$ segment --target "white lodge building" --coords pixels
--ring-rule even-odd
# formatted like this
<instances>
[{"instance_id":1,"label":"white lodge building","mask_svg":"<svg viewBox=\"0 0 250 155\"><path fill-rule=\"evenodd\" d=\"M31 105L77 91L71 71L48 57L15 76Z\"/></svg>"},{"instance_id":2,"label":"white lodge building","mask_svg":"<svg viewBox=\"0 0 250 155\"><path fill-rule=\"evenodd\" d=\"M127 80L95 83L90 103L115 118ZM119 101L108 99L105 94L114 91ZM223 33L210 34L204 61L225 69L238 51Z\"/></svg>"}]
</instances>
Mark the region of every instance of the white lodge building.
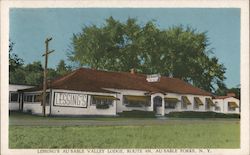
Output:
<instances>
[{"instance_id":1,"label":"white lodge building","mask_svg":"<svg viewBox=\"0 0 250 155\"><path fill-rule=\"evenodd\" d=\"M92 69L80 68L64 76L51 81L48 85L46 101L47 101L46 110L46 114L51 115L107 115L114 116L121 112L134 110L153 111L158 115L164 115L174 111L215 111L216 106L212 99L212 94L201 89L195 87L181 80L174 78L170 78L158 75L154 75L148 76L130 71L132 72L114 72L100 71ZM23 95L23 99L20 103L21 110L25 112L31 112L34 114L42 114L41 95L42 91L42 87L36 87L32 88L20 90L18 91ZM234 103L239 104L239 101Z\"/></svg>"}]
</instances>

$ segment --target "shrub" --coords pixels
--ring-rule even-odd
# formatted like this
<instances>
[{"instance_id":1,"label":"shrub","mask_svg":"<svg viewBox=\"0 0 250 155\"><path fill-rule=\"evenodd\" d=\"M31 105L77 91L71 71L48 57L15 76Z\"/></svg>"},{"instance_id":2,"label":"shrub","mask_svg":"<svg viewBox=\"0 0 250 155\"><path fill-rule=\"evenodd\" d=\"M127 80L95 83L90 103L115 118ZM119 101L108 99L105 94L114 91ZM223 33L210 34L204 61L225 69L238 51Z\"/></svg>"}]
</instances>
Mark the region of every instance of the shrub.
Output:
<instances>
[{"instance_id":1,"label":"shrub","mask_svg":"<svg viewBox=\"0 0 250 155\"><path fill-rule=\"evenodd\" d=\"M96 108L99 109L108 109L109 107L109 105L107 104L96 104Z\"/></svg>"},{"instance_id":2,"label":"shrub","mask_svg":"<svg viewBox=\"0 0 250 155\"><path fill-rule=\"evenodd\" d=\"M135 103L131 104L126 104L126 107L143 107L143 105L138 103Z\"/></svg>"},{"instance_id":3,"label":"shrub","mask_svg":"<svg viewBox=\"0 0 250 155\"><path fill-rule=\"evenodd\" d=\"M145 111L133 110L131 111L124 111L120 113L117 114L121 117L139 118L155 118L156 116L155 117L155 112L151 111Z\"/></svg>"},{"instance_id":4,"label":"shrub","mask_svg":"<svg viewBox=\"0 0 250 155\"><path fill-rule=\"evenodd\" d=\"M183 112L171 112L168 114L166 114L167 117L184 118L240 118L240 115L238 114L226 114L222 113L210 112L202 112L190 111L187 111Z\"/></svg>"}]
</instances>

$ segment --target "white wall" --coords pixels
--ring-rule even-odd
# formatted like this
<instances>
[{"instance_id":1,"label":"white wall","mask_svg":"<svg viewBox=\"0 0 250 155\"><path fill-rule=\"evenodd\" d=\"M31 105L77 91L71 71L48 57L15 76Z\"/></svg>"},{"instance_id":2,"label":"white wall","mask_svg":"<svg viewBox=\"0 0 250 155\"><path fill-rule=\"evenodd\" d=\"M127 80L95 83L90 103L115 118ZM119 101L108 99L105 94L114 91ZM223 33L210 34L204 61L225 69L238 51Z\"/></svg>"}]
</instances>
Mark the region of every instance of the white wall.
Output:
<instances>
[{"instance_id":1,"label":"white wall","mask_svg":"<svg viewBox=\"0 0 250 155\"><path fill-rule=\"evenodd\" d=\"M233 113L231 114L235 113L239 114L239 108L236 108L235 111L228 111L228 102L234 102L239 106L240 106L239 103L240 101L237 99L233 97L227 97L229 98L221 99L213 99L213 101L217 103L215 104L221 108L221 111L219 112L223 113ZM218 112L219 111L216 111L214 112Z\"/></svg>"},{"instance_id":2,"label":"white wall","mask_svg":"<svg viewBox=\"0 0 250 155\"><path fill-rule=\"evenodd\" d=\"M43 114L43 110L42 110L43 108L41 104L41 102L31 102L33 103L29 102L24 102L23 109L24 113L25 112L31 111L32 114L41 115ZM48 104L46 107L46 115L50 114L49 113L50 108Z\"/></svg>"},{"instance_id":3,"label":"white wall","mask_svg":"<svg viewBox=\"0 0 250 155\"><path fill-rule=\"evenodd\" d=\"M97 109L95 105L91 105L91 95L103 95L112 96L116 97L116 94L104 93L83 92L79 91L58 90L52 90L52 95L53 93L51 100L51 114L54 115L114 115L112 116L116 115L116 100L114 100L112 106L111 106L107 109ZM86 108L78 107L63 107L55 106L53 105L54 99L54 93L57 92L74 93L88 94L87 106Z\"/></svg>"},{"instance_id":4,"label":"white wall","mask_svg":"<svg viewBox=\"0 0 250 155\"><path fill-rule=\"evenodd\" d=\"M214 106L211 106L209 110L206 110L205 108L206 102L206 98L208 98L212 99L211 96L194 95L188 94L184 94L168 93L165 95L164 95L160 93L152 94L151 97L151 106L147 107L126 107L123 103L123 95L134 95L141 96L145 95L146 91L132 90L114 89L108 88L104 88L111 91L119 92L118 96L121 100L117 102L117 112L127 111L136 110L153 111L153 98L157 96L163 97L162 98L163 102L164 101L164 97L169 97L176 98L180 100L176 105L176 108L174 109L170 109L166 108L164 109L162 108L166 106L165 105L161 107L157 107L157 111L156 112L157 114L161 114L163 112L166 114L173 111L214 111ZM191 103L192 103L191 105L187 105L187 109L182 109L181 107L181 96L187 96ZM199 97L203 103L205 105L199 106L199 109L194 109L194 97Z\"/></svg>"},{"instance_id":5,"label":"white wall","mask_svg":"<svg viewBox=\"0 0 250 155\"><path fill-rule=\"evenodd\" d=\"M151 105L147 107L126 107L123 102L123 96L126 95L142 96L145 95L146 91L132 90L110 89L106 89L111 91L118 92L113 94L107 93L85 92L80 91L58 90L52 90L51 105L46 107L47 114L50 113L53 115L115 115L120 112L125 111L137 110L148 111L153 111L153 100L155 96L160 96L164 102L164 97L176 98L180 101L176 104L176 108L174 109L162 108L165 107L165 103L163 102L162 107L158 107L156 113L159 114L167 114L174 111L197 111L202 112L207 111L211 111L227 113L239 113L239 108L236 108L236 111L232 112L233 111L228 111L227 104L229 102L236 102L239 106L239 100L231 97L224 100L213 99L214 104L217 101L216 105L220 107L221 111L215 111L215 106L211 106L209 110L205 109L206 102L206 98L211 98L211 96L194 95L190 94L184 94L168 93L164 95L160 93L152 94L151 97ZM77 93L86 94L88 95L87 108L75 107L61 107L53 105L54 99L54 92ZM113 105L106 109L97 109L96 106L91 104L91 95L102 95L113 96L121 100L114 100ZM42 114L42 108L41 103L24 103L24 111L31 110L35 114ZM183 96L187 96L191 103L191 105L187 105L187 109L183 109L181 106L181 97ZM199 106L199 109L194 109L194 97L199 97L204 105Z\"/></svg>"}]
</instances>

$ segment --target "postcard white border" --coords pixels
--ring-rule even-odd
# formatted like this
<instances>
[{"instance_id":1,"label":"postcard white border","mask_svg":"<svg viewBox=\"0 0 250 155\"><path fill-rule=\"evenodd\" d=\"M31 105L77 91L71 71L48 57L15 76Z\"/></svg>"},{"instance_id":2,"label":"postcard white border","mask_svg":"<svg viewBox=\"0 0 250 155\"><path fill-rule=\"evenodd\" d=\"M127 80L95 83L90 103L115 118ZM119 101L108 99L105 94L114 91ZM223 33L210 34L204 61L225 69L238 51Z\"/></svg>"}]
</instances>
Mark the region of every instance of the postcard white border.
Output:
<instances>
[{"instance_id":1,"label":"postcard white border","mask_svg":"<svg viewBox=\"0 0 250 155\"><path fill-rule=\"evenodd\" d=\"M241 8L241 30L240 34L241 44L240 49L241 51L240 60L241 72L240 70L241 92L241 101L242 105L241 120L241 131L240 129L241 134L240 149L211 149L212 153L207 154L228 154L226 155L235 154L249 154L250 150L249 149L250 144L249 141L249 110L250 112L249 103L249 4L248 0L186 0L188 1L180 0L178 1L174 0L170 0L166 1L162 0L84 0L80 1L44 0L45 1L35 0L32 1L28 0L2 0L0 4L1 4L1 70L1 154L9 154L13 155L18 154L38 154L37 149L8 149L8 122L9 118L8 113L8 98L9 94L8 89L9 80L8 73L8 51L9 29L9 8L87 8L91 7L100 8L113 8L111 7L120 8L126 7L133 8Z\"/></svg>"}]
</instances>

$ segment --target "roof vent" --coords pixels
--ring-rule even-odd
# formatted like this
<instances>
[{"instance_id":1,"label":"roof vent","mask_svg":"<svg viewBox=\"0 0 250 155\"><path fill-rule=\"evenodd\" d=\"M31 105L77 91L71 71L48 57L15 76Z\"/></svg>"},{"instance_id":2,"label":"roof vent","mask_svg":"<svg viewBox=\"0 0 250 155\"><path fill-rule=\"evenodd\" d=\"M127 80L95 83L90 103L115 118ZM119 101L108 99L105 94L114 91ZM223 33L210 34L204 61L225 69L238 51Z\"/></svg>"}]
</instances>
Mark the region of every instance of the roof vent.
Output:
<instances>
[{"instance_id":1,"label":"roof vent","mask_svg":"<svg viewBox=\"0 0 250 155\"><path fill-rule=\"evenodd\" d=\"M150 75L147 75L147 79L146 77L147 82L156 82L160 81L161 74L160 76L160 74L154 74Z\"/></svg>"}]
</instances>

